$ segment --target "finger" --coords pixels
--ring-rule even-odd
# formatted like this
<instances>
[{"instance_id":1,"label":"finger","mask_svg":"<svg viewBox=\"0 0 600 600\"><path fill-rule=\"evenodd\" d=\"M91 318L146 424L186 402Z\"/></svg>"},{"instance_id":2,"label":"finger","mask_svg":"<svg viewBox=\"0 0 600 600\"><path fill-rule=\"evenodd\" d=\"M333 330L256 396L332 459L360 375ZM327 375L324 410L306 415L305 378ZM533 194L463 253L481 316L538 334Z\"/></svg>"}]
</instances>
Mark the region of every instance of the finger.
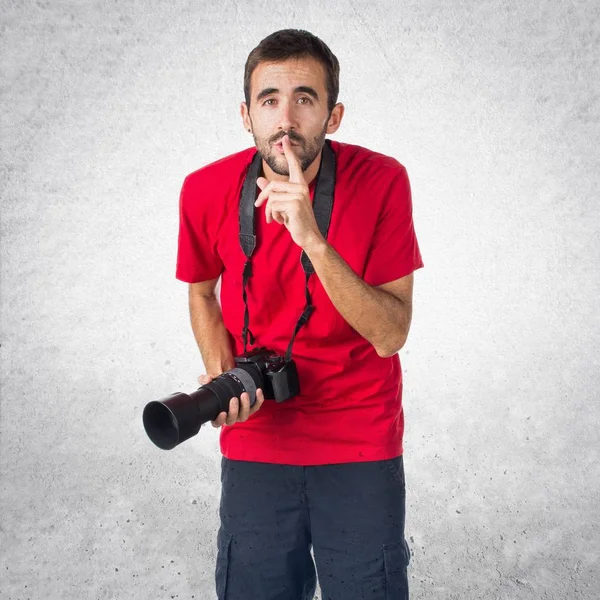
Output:
<instances>
[{"instance_id":1,"label":"finger","mask_svg":"<svg viewBox=\"0 0 600 600\"><path fill-rule=\"evenodd\" d=\"M250 411L250 402L249 395L246 391L240 396L241 405L237 420L240 422L244 422L248 419Z\"/></svg>"},{"instance_id":2,"label":"finger","mask_svg":"<svg viewBox=\"0 0 600 600\"><path fill-rule=\"evenodd\" d=\"M227 413L225 412L221 412L215 420L211 421L211 423L213 427L218 428L222 426L225 422L226 421Z\"/></svg>"},{"instance_id":3,"label":"finger","mask_svg":"<svg viewBox=\"0 0 600 600\"><path fill-rule=\"evenodd\" d=\"M283 224L286 220L285 212L272 210L269 214L269 219L267 223L274 221L280 224Z\"/></svg>"},{"instance_id":4,"label":"finger","mask_svg":"<svg viewBox=\"0 0 600 600\"><path fill-rule=\"evenodd\" d=\"M289 175L289 181L295 183L304 183L305 181L302 172L300 162L293 149L288 135L285 135L282 139L283 150L288 163Z\"/></svg>"},{"instance_id":5,"label":"finger","mask_svg":"<svg viewBox=\"0 0 600 600\"><path fill-rule=\"evenodd\" d=\"M239 401L237 397L235 397L230 400L229 410L225 424L229 426L233 425L237 420L239 412Z\"/></svg>"},{"instance_id":6,"label":"finger","mask_svg":"<svg viewBox=\"0 0 600 600\"><path fill-rule=\"evenodd\" d=\"M256 392L256 398L255 402L251 408L250 412L250 416L251 415L258 411L262 405L265 399L264 400L264 395L262 389L258 388Z\"/></svg>"},{"instance_id":7,"label":"finger","mask_svg":"<svg viewBox=\"0 0 600 600\"><path fill-rule=\"evenodd\" d=\"M264 179L268 184L264 187L263 187L261 192L257 198L254 204L257 208L266 201L271 193L271 192L275 190L277 182L275 181L267 182L269 181L263 178L258 179Z\"/></svg>"},{"instance_id":8,"label":"finger","mask_svg":"<svg viewBox=\"0 0 600 600\"><path fill-rule=\"evenodd\" d=\"M255 207L257 207L261 206L268 197L268 193L267 188L264 188L259 195L254 203Z\"/></svg>"},{"instance_id":9,"label":"finger","mask_svg":"<svg viewBox=\"0 0 600 600\"><path fill-rule=\"evenodd\" d=\"M287 218L286 212L286 208L291 208L288 201L296 199L289 194L283 193L271 193L265 209L266 222L269 223L274 220L281 224L285 222ZM279 216L275 217L277 213Z\"/></svg>"},{"instance_id":10,"label":"finger","mask_svg":"<svg viewBox=\"0 0 600 600\"><path fill-rule=\"evenodd\" d=\"M258 178L257 182L261 179L265 181L267 186L262 187L262 191L258 196L254 204L257 207L264 203L268 198L272 196L274 192L284 193L292 193L297 191L297 184L291 184L288 182L274 180L270 182L264 178Z\"/></svg>"},{"instance_id":11,"label":"finger","mask_svg":"<svg viewBox=\"0 0 600 600\"><path fill-rule=\"evenodd\" d=\"M282 224L286 221L286 217L284 212L280 211L272 210L270 210L268 216L267 223L274 221L280 224Z\"/></svg>"}]
</instances>

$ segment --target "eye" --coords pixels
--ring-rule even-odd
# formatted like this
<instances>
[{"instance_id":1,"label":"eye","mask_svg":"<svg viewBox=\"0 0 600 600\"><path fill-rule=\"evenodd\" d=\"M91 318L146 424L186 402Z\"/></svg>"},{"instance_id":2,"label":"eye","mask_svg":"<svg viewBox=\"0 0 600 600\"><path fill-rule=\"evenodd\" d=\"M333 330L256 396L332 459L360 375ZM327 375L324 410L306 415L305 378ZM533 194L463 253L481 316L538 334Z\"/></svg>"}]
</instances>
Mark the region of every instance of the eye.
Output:
<instances>
[{"instance_id":1,"label":"eye","mask_svg":"<svg viewBox=\"0 0 600 600\"><path fill-rule=\"evenodd\" d=\"M309 97L303 96L305 97L301 97L297 100L304 100L307 101L302 103L304 104L311 104L314 102ZM276 101L275 100L274 98L270 98L266 100L262 103L263 106L267 105L271 106L271 105L267 103L272 102Z\"/></svg>"}]
</instances>

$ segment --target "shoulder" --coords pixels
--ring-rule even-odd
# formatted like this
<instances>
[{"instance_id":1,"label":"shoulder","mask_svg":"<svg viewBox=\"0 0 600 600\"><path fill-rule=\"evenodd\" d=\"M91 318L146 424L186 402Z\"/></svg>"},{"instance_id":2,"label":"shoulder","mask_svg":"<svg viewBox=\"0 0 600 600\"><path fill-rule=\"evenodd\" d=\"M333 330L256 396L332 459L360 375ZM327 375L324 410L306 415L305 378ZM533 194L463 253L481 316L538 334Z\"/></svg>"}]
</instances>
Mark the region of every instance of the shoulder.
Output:
<instances>
[{"instance_id":1,"label":"shoulder","mask_svg":"<svg viewBox=\"0 0 600 600\"><path fill-rule=\"evenodd\" d=\"M195 188L201 186L212 191L225 191L233 185L235 187L245 176L247 169L251 162L256 152L256 147L251 147L224 157L203 166L187 175L184 180L184 186Z\"/></svg>"},{"instance_id":2,"label":"shoulder","mask_svg":"<svg viewBox=\"0 0 600 600\"><path fill-rule=\"evenodd\" d=\"M336 155L338 176L342 178L351 178L358 177L362 179L370 179L375 177L385 180L389 182L400 174L405 174L406 170L403 164L393 157L367 148L359 145L340 142L331 139L332 147Z\"/></svg>"}]
</instances>

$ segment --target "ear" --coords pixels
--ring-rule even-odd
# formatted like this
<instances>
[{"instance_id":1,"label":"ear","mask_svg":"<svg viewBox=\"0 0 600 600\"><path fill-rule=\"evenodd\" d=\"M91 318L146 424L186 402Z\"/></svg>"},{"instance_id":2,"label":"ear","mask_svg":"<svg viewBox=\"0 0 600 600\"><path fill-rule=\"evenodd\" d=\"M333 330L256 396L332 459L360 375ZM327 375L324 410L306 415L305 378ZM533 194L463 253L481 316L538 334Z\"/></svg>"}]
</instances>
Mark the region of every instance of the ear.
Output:
<instances>
[{"instance_id":1,"label":"ear","mask_svg":"<svg viewBox=\"0 0 600 600\"><path fill-rule=\"evenodd\" d=\"M332 112L331 116L328 122L326 133L331 134L335 133L339 129L344 114L345 108L342 103L337 103L334 108Z\"/></svg>"},{"instance_id":2,"label":"ear","mask_svg":"<svg viewBox=\"0 0 600 600\"><path fill-rule=\"evenodd\" d=\"M248 131L251 131L251 124L248 111L247 106L245 102L242 102L240 106L240 113L241 115L244 128Z\"/></svg>"}]
</instances>

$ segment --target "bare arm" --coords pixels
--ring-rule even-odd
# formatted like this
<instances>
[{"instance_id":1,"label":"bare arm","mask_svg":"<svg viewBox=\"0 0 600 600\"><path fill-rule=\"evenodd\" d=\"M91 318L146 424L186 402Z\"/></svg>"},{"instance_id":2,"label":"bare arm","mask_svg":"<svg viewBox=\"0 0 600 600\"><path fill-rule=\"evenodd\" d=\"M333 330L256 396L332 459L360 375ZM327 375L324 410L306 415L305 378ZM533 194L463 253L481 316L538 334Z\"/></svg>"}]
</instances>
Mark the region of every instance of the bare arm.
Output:
<instances>
[{"instance_id":1,"label":"bare arm","mask_svg":"<svg viewBox=\"0 0 600 600\"><path fill-rule=\"evenodd\" d=\"M219 278L207 281L189 284L189 307L192 330L208 374L211 378L215 378L222 373L231 369L235 366L233 353L230 338L223 321L221 309L214 291Z\"/></svg>"},{"instance_id":2,"label":"bare arm","mask_svg":"<svg viewBox=\"0 0 600 600\"><path fill-rule=\"evenodd\" d=\"M342 317L361 335L372 344L380 357L385 358L393 356L404 346L408 335L412 314L413 273L380 286L372 287L359 278L349 266L324 239L304 248L327 294Z\"/></svg>"},{"instance_id":3,"label":"bare arm","mask_svg":"<svg viewBox=\"0 0 600 600\"><path fill-rule=\"evenodd\" d=\"M213 280L190 284L189 289L189 298L190 318L193 332L201 354L209 379L199 378L199 382L204 384L235 367L235 363L230 338L223 321L221 309L214 292L218 278ZM248 392L242 393L239 399L235 397L230 400L228 412L221 412L215 420L211 421L212 425L217 428L223 425L233 425L237 422L244 422L260 409L264 401L263 391L259 388L256 393L256 401L251 408Z\"/></svg>"}]
</instances>

